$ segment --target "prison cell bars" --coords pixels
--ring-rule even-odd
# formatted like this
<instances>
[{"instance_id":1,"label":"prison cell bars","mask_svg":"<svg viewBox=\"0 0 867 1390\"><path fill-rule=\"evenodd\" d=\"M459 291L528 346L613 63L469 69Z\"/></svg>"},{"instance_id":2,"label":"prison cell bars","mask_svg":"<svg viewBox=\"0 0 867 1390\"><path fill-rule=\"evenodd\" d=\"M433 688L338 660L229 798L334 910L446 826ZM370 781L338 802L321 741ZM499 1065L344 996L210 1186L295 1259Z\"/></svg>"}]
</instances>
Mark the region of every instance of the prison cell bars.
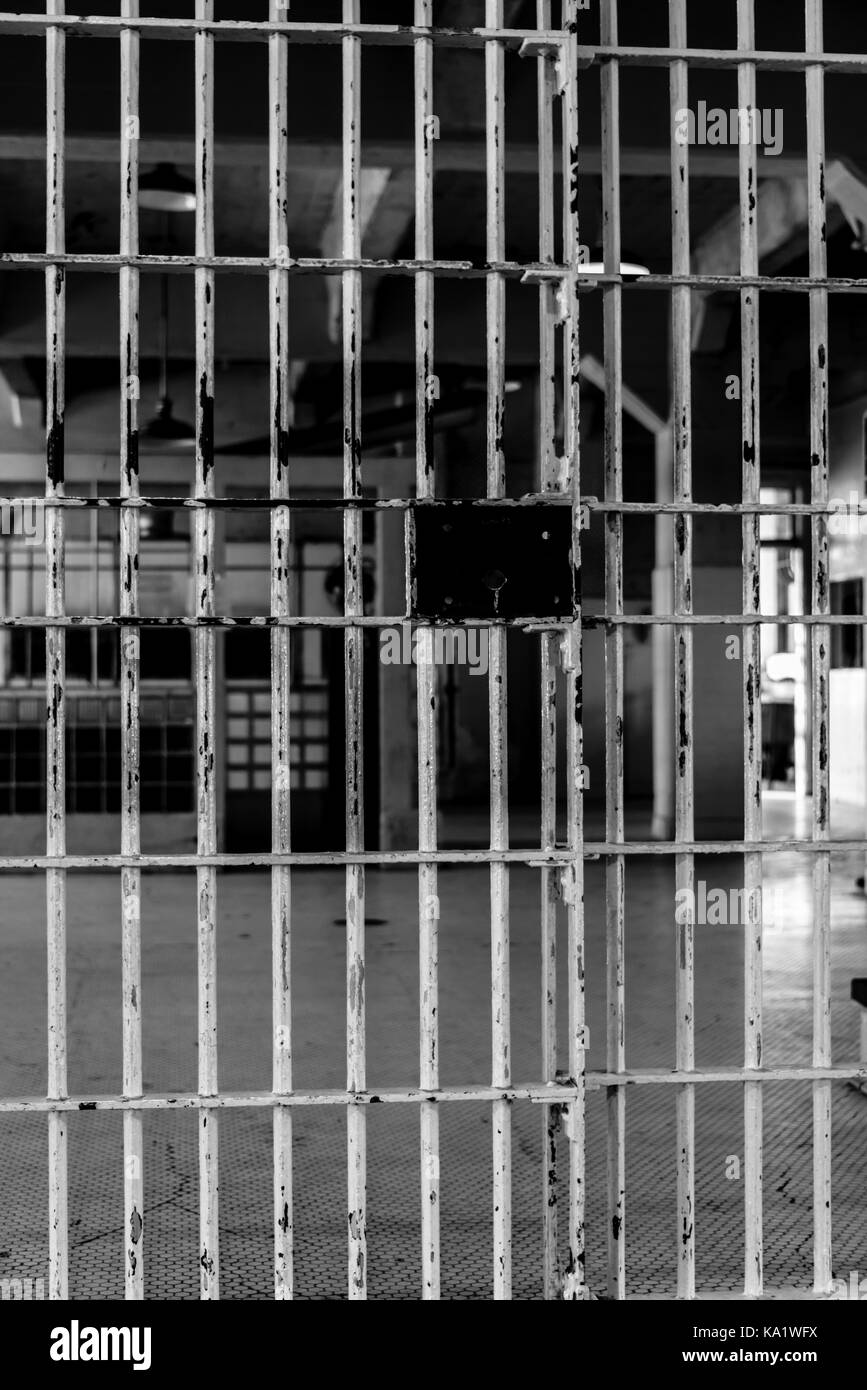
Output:
<instances>
[{"instance_id":1,"label":"prison cell bars","mask_svg":"<svg viewBox=\"0 0 867 1390\"><path fill-rule=\"evenodd\" d=\"M420 1085L430 1091L439 1091L438 954L438 877L436 864L419 863L419 925ZM415 279L416 417L416 496L423 500L433 497L436 487L433 424L436 378L434 374L434 280L430 272L421 272ZM431 646L431 628L420 628L420 645L423 657L416 667L418 750L418 831L420 852L437 848L438 765L437 750L438 681ZM433 185L434 169L433 46L431 39L419 39L414 47L415 137L415 255L422 260L433 258ZM435 1101L428 1101L420 1107L422 1267L422 1297L427 1300L440 1297L440 1181L439 1112ZM417 26L428 30L432 24L432 0L416 0L414 18Z\"/></svg>"},{"instance_id":2,"label":"prison cell bars","mask_svg":"<svg viewBox=\"0 0 867 1390\"><path fill-rule=\"evenodd\" d=\"M216 631L202 625L195 631L197 742L197 835L198 1001L198 1061L200 1094L205 1098L218 1094L217 1039L217 876L215 866L201 863L201 856L217 852L216 725ZM213 420L214 392L215 271L199 265L195 272L196 384L195 492L198 498L210 499L215 492ZM195 35L195 246L198 257L214 256L213 153L213 37L203 30ZM217 1110L206 1106L199 1115L200 1293L205 1300L219 1299L219 1131ZM195 513L195 608L199 617L215 616L215 512L208 507ZM213 0L196 0L197 19L213 20Z\"/></svg>"},{"instance_id":3,"label":"prison cell bars","mask_svg":"<svg viewBox=\"0 0 867 1390\"><path fill-rule=\"evenodd\" d=\"M811 312L811 451L814 470L810 504L766 507L755 501L757 455L745 469L743 503L729 506L695 504L688 495L688 436L675 441L679 494L671 504L628 504L607 495L601 503L587 498L586 506L614 517L641 512L675 515L686 541L686 523L693 515L740 515L748 526L765 513L810 516L813 536L813 603L809 614L785 620L810 628L814 654L813 719L818 734L814 753L813 839L761 842L746 833L747 858L796 850L813 856L815 912L814 912L814 1053L811 1067L761 1067L697 1071L680 1063L672 1073L652 1069L583 1074L583 946L580 890L583 857L603 856L620 860L628 853L673 854L690 868L691 854L744 854L743 843L694 841L689 822L689 759L681 789L681 819L674 844L582 842L580 808L580 673L577 625L566 625L565 655L569 673L568 849L543 848L539 855L503 850L367 854L362 850L322 855L295 855L288 848L267 855L221 855L201 848L216 841L208 828L216 823L212 770L206 756L214 715L206 697L199 712L200 841L197 855L143 855L123 847L120 855L73 856L65 852L63 811L63 640L66 627L80 620L67 618L63 610L63 518L68 507L87 505L87 499L64 498L62 480L63 322L65 265L118 270L132 325L134 288L139 270L165 266L166 258L136 255L130 198L121 219L128 219L119 257L67 256L63 249L63 46L67 27L57 5L41 20L3 20L6 31L45 34L47 59L47 132L48 219L45 255L4 255L3 264L44 267L48 307L46 308L48 383L46 510L48 513L45 619L3 618L3 628L44 628L49 659L46 691L49 722L49 816L45 856L5 856L2 868L37 868L46 870L49 939L49 1089L45 1100L0 1101L2 1112L48 1112L51 1237L49 1253L52 1297L62 1296L67 1286L65 1114L84 1099L65 1096L64 878L68 869L103 866L138 872L142 867L196 867L199 883L209 884L220 864L269 865L276 874L295 863L344 865L360 875L366 863L418 863L420 869L441 863L529 864L561 872L568 909L569 1081L554 1085L457 1087L439 1093L439 1100L484 1099L507 1104L517 1098L562 1099L570 1145L570 1253L563 1292L568 1297L582 1294L583 1274L583 1101L585 1084L621 1089L625 1084L673 1084L690 1097L696 1084L734 1082L745 1086L745 1116L751 1111L751 1088L771 1079L811 1082L814 1094L814 1220L815 1220L815 1291L826 1290L830 1278L830 1087L833 1080L864 1079L864 1068L830 1066L827 705L829 628L863 620L853 615L829 615L827 594L827 293L864 289L867 281L827 279L824 237L823 79L825 71L864 71L867 61L821 52L821 11L817 0L806 0L808 52L799 56L762 53L752 49L752 13L741 0L739 47L733 56L686 49L685 34L675 35L670 49L628 50L613 41L595 48L578 48L574 4L565 15L566 33L557 37L564 63L564 170L567 193L563 266L524 267L497 259L482 268L418 257L412 261L376 263L376 269L414 275L483 276L499 286L530 271L552 283L559 279L566 299L567 353L565 355L567 464L578 462L578 293L583 283L577 269L577 63L593 57L666 64L672 68L673 93L685 81L687 61L707 67L740 66L741 92L750 93L753 65L806 71L808 101L808 178L810 179L810 275L773 281L754 272L754 228L743 208L739 277L691 276L688 263L688 240L675 228L671 276L648 277L640 287L672 291L673 317L687 320L691 290L738 287L743 297L748 291L808 292ZM210 472L213 271L218 267L269 272L278 268L273 253L268 258L218 258L213 255L213 210L205 211L209 191L204 160L198 159L210 141L210 45L215 37L226 36L202 6L190 31L197 48L197 254L170 258L170 268L196 270L198 407L197 490L186 502L196 513L197 570L213 546L213 517L223 504L214 497ZM374 1098L348 1087L346 1092L216 1093L216 1053L206 1060L205 1072L213 1066L213 1091L200 1074L199 1094L162 1098L133 1096L135 1033L126 1032L133 1015L125 1015L124 1094L86 1100L94 1109L123 1109L127 1118L171 1104L202 1111L203 1137L208 1117L227 1106L267 1105L276 1109L296 1104L345 1104L351 1114ZM751 596L740 614L696 615L680 602L691 579L688 557L683 559L674 614L627 616L613 611L600 620L617 631L626 623L673 625L678 639L690 637L696 625L743 627L747 649L761 621L781 622L760 613ZM218 630L247 622L215 616L206 592L213 585L213 564L194 618L170 619L195 631L197 646L206 656ZM344 627L348 635L364 627L389 624L400 619L365 619L360 611L340 618L305 619L275 612L267 623L277 639L299 626ZM202 1226L216 1255L216 1146L203 1141ZM89 499L95 505L118 506L123 525L130 521L126 544L134 559L134 529L141 508L159 506L159 499L138 499L134 479L122 477L119 499ZM480 30L470 37L407 32L400 38L379 34L386 41L433 40L486 47L517 46L529 36ZM352 256L292 261L288 256L278 270L339 274L359 278L363 263L357 243ZM747 1194L747 1261L760 1245L760 1146L753 1152ZM130 2L121 18L85 28L89 32L117 33L124 41L142 32L165 36L166 28L137 22ZM144 620L131 611L107 618L88 617L80 625L116 627L125 635L163 619ZM204 995L213 981L213 931L200 932L200 981ZM416 1104L431 1099L426 1089L392 1089L377 1099ZM754 963L746 962L745 1030L760 982ZM288 25L255 26L257 32L279 45L291 32L297 38L311 37ZM357 24L339 25L326 39L356 46L363 32ZM132 116L133 42L129 45L122 111ZM684 404L684 363L674 353L675 401ZM744 355L759 331L755 314L747 314L744 334ZM680 669L679 697L685 713L690 691L689 671ZM291 502L273 493L266 503L288 520ZM617 247L608 248L605 274L593 283L617 284L611 269ZM129 460L132 410L127 410L123 459ZM749 186L752 152L742 150L742 176ZM132 917L124 920L125 945L134 946ZM568 475L573 501L578 506L577 469ZM862 841L835 841L835 849L863 849ZM205 1021L209 1044L216 1042L215 1018ZM213 927L214 894L206 894L209 929ZM745 540L745 569L749 569L754 538ZM754 427L749 395L743 411L751 413L745 441ZM387 499L377 505L410 506L405 499ZM217 1263L210 1273L210 1294L216 1293ZM690 1044L691 1018L678 1042ZM127 646L127 682L132 676L131 646ZM359 496L350 512L358 518L363 504ZM125 982L135 963L125 956ZM527 623L500 623L498 632ZM686 1145L686 1173L689 1176L691 1147ZM123 152L129 170L134 150ZM677 28L684 16L677 0ZM125 815L132 831L132 805ZM171 22L171 34L184 26Z\"/></svg>"},{"instance_id":4,"label":"prison cell bars","mask_svg":"<svg viewBox=\"0 0 867 1390\"><path fill-rule=\"evenodd\" d=\"M811 614L821 619L811 629L812 835L818 847L830 839L829 693L830 629L822 620L830 611L828 516L817 513L812 517L812 557ZM828 436L828 297L823 287L812 287L809 294L811 502L827 505L829 498ZM820 848L813 861L813 1065L820 1068L831 1064L831 1019L830 852ZM824 69L819 65L809 65L806 71L809 274L820 281L827 275L824 103ZM814 1289L818 1294L829 1291L832 1278L831 1216L831 1088L828 1080L816 1080L813 1085L813 1139ZM805 48L818 54L823 48L823 0L805 0Z\"/></svg>"},{"instance_id":5,"label":"prison cell bars","mask_svg":"<svg viewBox=\"0 0 867 1390\"><path fill-rule=\"evenodd\" d=\"M693 656L692 630L679 620L693 611L692 517L680 509L675 517L674 573L675 745L675 840L694 840ZM691 290L688 284L671 288L672 431L673 449L673 497L675 505L691 500L692 483L691 356ZM677 1090L676 1113L678 1237L678 1298L695 1297L695 1090L687 1082ZM684 920L676 923L676 1068L684 1073L694 1070L694 863L692 850L675 853L676 892L687 891ZM690 272L689 177L688 145L677 143L672 120L671 155L672 275L688 276ZM688 106L688 70L686 61L678 60L670 64L671 113ZM670 40L672 49L687 46L686 0L669 0Z\"/></svg>"},{"instance_id":6,"label":"prison cell bars","mask_svg":"<svg viewBox=\"0 0 867 1390\"><path fill-rule=\"evenodd\" d=\"M121 871L123 1054L123 1092L129 1098L143 1095L141 997L141 869L130 866ZM120 496L128 501L139 499L138 431L139 371L139 271L130 263L119 270L120 322ZM119 632L121 663L121 852L132 857L140 853L140 712L139 703L140 631L133 623ZM139 170L139 35L131 29L120 32L121 90L120 253L134 260L139 250L138 186ZM141 1113L131 1110L124 1114L124 1190L125 1292L127 1299L140 1300L144 1298L143 1216L143 1130ZM140 511L134 506L119 510L120 613L128 618L139 612L139 581ZM123 0L123 15L136 17L138 0Z\"/></svg>"},{"instance_id":7,"label":"prison cell bars","mask_svg":"<svg viewBox=\"0 0 867 1390\"><path fill-rule=\"evenodd\" d=\"M48 1097L61 1098L67 1094L66 871L60 866L46 870L48 1037ZM65 632L62 627L46 626L46 852L61 859L66 853L65 781ZM65 334L66 306L65 274L62 268L48 266L45 271L46 317L46 499L64 495ZM65 251L65 35L55 25L46 28L46 246L49 253ZM50 1110L48 1122L49 1242L49 1297L62 1300L68 1297L68 1229L67 1126L62 1113ZM46 524L45 583L46 619L62 616L65 610L65 517L62 509L47 508ZM47 13L58 17L63 11L62 0L48 0Z\"/></svg>"},{"instance_id":8,"label":"prison cell bars","mask_svg":"<svg viewBox=\"0 0 867 1390\"><path fill-rule=\"evenodd\" d=\"M543 494L559 490L563 484L556 449L556 394L558 301L555 287L545 280L539 287L539 487ZM557 673L559 665L558 636L554 631L540 634L540 682L541 848L555 849L557 834ZM559 889L557 870L549 868L541 872L540 903L541 960L542 1080L555 1083L558 1065L557 1008L557 921ZM556 69L549 50L537 57L537 98L539 166L539 263L554 264L554 105L556 94ZM542 1114L543 1292L546 1300L554 1300L559 1294L558 1215L558 1153L559 1107L548 1104ZM537 27L541 32L551 28L551 0L537 0Z\"/></svg>"},{"instance_id":9,"label":"prison cell bars","mask_svg":"<svg viewBox=\"0 0 867 1390\"><path fill-rule=\"evenodd\" d=\"M616 278L603 289L603 352L605 367L604 500L617 504L623 500L622 378L622 287L619 281L621 250L619 87L619 63L613 58L601 69L602 225L604 269ZM617 1073L625 1068L625 859L616 854L605 859L606 928L606 1070ZM606 839L616 843L625 839L623 746L624 684L624 634L621 625L605 629L605 781ZM610 1087L607 1097L608 1296L618 1299L626 1297L625 1234L625 1088ZM605 612L623 615L623 515L615 509L602 517L605 530ZM617 0L601 7L601 39L606 44L617 43Z\"/></svg>"},{"instance_id":10,"label":"prison cell bars","mask_svg":"<svg viewBox=\"0 0 867 1390\"><path fill-rule=\"evenodd\" d=\"M280 264L289 253L288 162L288 39L277 32L269 37L269 254L275 263L269 275L270 498L279 504L289 497L289 431L292 415L289 338L289 276ZM273 1090L279 1096L292 1091L291 908L291 869L285 865L271 867ZM276 626L271 633L272 850L278 854L291 848L290 657L290 630ZM274 1168L273 1193L275 1299L282 1300L293 1298L293 1120L291 1108L277 1104L273 1117ZM291 612L291 514L288 506L276 505L271 512L270 611L275 618ZM279 0L270 0L271 21L280 19Z\"/></svg>"},{"instance_id":11,"label":"prison cell bars","mask_svg":"<svg viewBox=\"0 0 867 1390\"><path fill-rule=\"evenodd\" d=\"M347 1092L354 1093L366 1090L365 937L365 882L363 865L346 862L347 976ZM343 484L346 501L361 494L361 355L362 314L360 270L345 270L342 279L344 453ZM361 56L360 38L349 35L342 42L343 82L342 135L343 162L342 189L343 206L342 253L347 260L361 257L360 186L361 157L360 104ZM355 623L345 629L346 851L360 850L364 843L363 737L363 633ZM366 1113L362 1107L347 1106L349 1299L365 1299L367 1293L366 1193ZM363 614L361 512L351 505L344 510L344 612L352 620ZM359 24L360 0L343 0L343 24Z\"/></svg>"},{"instance_id":12,"label":"prison cell bars","mask_svg":"<svg viewBox=\"0 0 867 1390\"><path fill-rule=\"evenodd\" d=\"M744 1292L747 1297L761 1296L763 1285L763 1095L760 1083L747 1082L744 1086ZM762 784L761 630L758 624L743 627L742 652L744 731L744 839L751 842L762 838ZM742 497L744 504L759 502L761 477L759 407L759 292L747 287L740 293L741 361ZM744 856L744 890L748 909L744 958L744 1068L761 1069L763 1053L763 955L762 855L747 851ZM749 277L758 274L758 236L757 221L758 173L755 146L739 144L739 271ZM742 519L742 597L745 616L761 612L759 517L753 512ZM755 44L754 0L738 0L738 49L748 52ZM755 64L745 63L738 66L738 109L755 109L756 92Z\"/></svg>"}]
</instances>

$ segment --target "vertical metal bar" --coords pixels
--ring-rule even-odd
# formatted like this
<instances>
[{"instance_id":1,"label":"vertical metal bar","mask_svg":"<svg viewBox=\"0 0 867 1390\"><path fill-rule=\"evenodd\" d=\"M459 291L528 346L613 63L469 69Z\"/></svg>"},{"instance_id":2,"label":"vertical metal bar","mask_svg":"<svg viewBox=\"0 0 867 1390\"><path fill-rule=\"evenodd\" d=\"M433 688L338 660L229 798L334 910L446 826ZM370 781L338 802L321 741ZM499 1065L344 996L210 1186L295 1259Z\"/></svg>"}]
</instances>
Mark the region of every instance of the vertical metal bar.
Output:
<instances>
[{"instance_id":1,"label":"vertical metal bar","mask_svg":"<svg viewBox=\"0 0 867 1390\"><path fill-rule=\"evenodd\" d=\"M744 1197L745 1207L744 1292L747 1297L760 1297L763 1285L763 1099L761 1082L747 1082L744 1086ZM744 735L744 834L747 842L762 839L762 799L761 628L758 624L743 627L742 648ZM741 348L742 490L744 503L758 503L760 496L759 357L759 291L745 287L740 292ZM744 854L744 888L748 914L744 961L744 1066L752 1070L761 1068L763 1019L762 908L762 854ZM757 181L756 146L751 142L739 143L740 274L749 277L758 276ZM742 517L742 599L744 615L761 613L759 516ZM737 48L746 52L755 48L754 0L737 0ZM738 109L753 112L756 99L756 64L743 62L738 64Z\"/></svg>"},{"instance_id":2,"label":"vertical metal bar","mask_svg":"<svg viewBox=\"0 0 867 1390\"><path fill-rule=\"evenodd\" d=\"M366 1089L364 868L360 865L346 865L347 974L347 1089L352 1092ZM361 271L345 270L342 276L343 307L344 441L343 468L344 497L349 499L361 496L361 366L362 300ZM357 259L361 252L360 193L360 115L361 41L350 35L342 40L343 103L342 114L342 186L343 208L342 248L345 259ZM363 628L350 626L345 629L346 850L360 850L364 843L363 747ZM349 1104L347 1115L348 1172L348 1283L350 1300L367 1297L366 1225L366 1107ZM363 615L361 512L356 506L344 509L344 562L345 616L355 617ZM343 23L360 23L360 0L343 0Z\"/></svg>"},{"instance_id":3,"label":"vertical metal bar","mask_svg":"<svg viewBox=\"0 0 867 1390\"><path fill-rule=\"evenodd\" d=\"M66 892L66 872L62 869L46 870L47 940L48 1098L63 1098L67 1091ZM64 855L66 848L65 702L65 629L46 628L46 854ZM65 330L65 277L63 267L46 267L46 497L61 497L64 492ZM61 253L65 248L65 35L57 26L47 26L46 39L46 252ZM68 1235L67 1126L64 1114L52 1111L48 1116L49 1240L49 1297L55 1300L68 1298ZM63 508L46 508L45 607L47 617L62 616L65 610L65 529ZM64 11L62 0L48 0L47 14L60 16Z\"/></svg>"},{"instance_id":4,"label":"vertical metal bar","mask_svg":"<svg viewBox=\"0 0 867 1390\"><path fill-rule=\"evenodd\" d=\"M420 1083L425 1090L439 1090L438 1001L438 878L436 864L419 865ZM435 496L435 468L432 419L435 379L433 374L434 276L423 270L415 278L416 376L416 492L419 499ZM433 259L433 41L417 38L414 48L415 100L415 252L418 259ZM427 660L417 664L418 790L419 850L434 850L437 845L437 755L438 679L430 648L431 629L423 630L419 650L426 650ZM420 1106L422 1244L422 1292L424 1300L440 1298L439 1159L439 1115L437 1102L427 1101ZM432 0L415 0L415 26L432 26Z\"/></svg>"},{"instance_id":5,"label":"vertical metal bar","mask_svg":"<svg viewBox=\"0 0 867 1390\"><path fill-rule=\"evenodd\" d=\"M689 286L672 287L672 381L674 502L691 501L691 292ZM676 758L675 785L675 836L678 841L694 839L693 654L692 629L683 623L674 625ZM695 1297L694 1186L695 1152L695 1086L686 1084L678 1088L677 1105L678 1298ZM676 926L676 1065L681 1071L694 1068L694 909L689 905ZM690 269L688 146L677 141L672 120L671 145L672 223L672 274L687 275ZM674 614L692 614L692 522L690 514L679 513L675 520ZM671 63L670 86L672 112L688 107L688 63L679 59ZM687 46L686 0L670 0L670 42L673 49ZM693 904L694 858L690 853L676 855L676 890L688 894L677 901Z\"/></svg>"},{"instance_id":6,"label":"vertical metal bar","mask_svg":"<svg viewBox=\"0 0 867 1390\"><path fill-rule=\"evenodd\" d=\"M624 968L625 859L621 854L606 859L605 878L606 904L607 1023L606 1052L608 1071L621 1071L625 1065L625 987ZM623 501L622 381L622 286L615 282L604 286L603 317L605 374L604 493L606 501ZM625 839L623 760L624 670L623 626L605 629L606 838L613 844ZM613 59L601 69L603 250L606 273L618 274L621 256L619 90L619 65ZM625 1299L625 1087L613 1086L607 1092L608 1292L611 1298ZM623 516L615 511L605 515L605 606L608 614L623 615ZM604 44L617 44L617 0L601 9L601 37Z\"/></svg>"},{"instance_id":7,"label":"vertical metal bar","mask_svg":"<svg viewBox=\"0 0 867 1390\"><path fill-rule=\"evenodd\" d=\"M828 290L814 287L809 292L810 327L811 502L827 504L829 497L828 435ZM830 633L827 624L811 626L812 664L812 826L814 842L830 839L829 689ZM831 1082L813 1082L813 1153L814 1291L824 1293L830 1290L832 1275L831 1174ZM813 855L813 1066L831 1065L831 1016L830 851ZM811 277L822 278L827 275L825 173L824 72L821 65L810 65L806 72L809 268ZM828 518L824 515L812 516L812 614L825 615L830 612ZM806 0L805 43L808 54L823 51L823 0Z\"/></svg>"},{"instance_id":8,"label":"vertical metal bar","mask_svg":"<svg viewBox=\"0 0 867 1390\"><path fill-rule=\"evenodd\" d=\"M270 451L270 497L289 498L289 432L292 416L291 377L289 349L288 200L288 38L274 33L269 40L269 255L277 262L269 273L269 363L271 432ZM271 872L273 1083L275 1095L289 1094L292 1088L291 972L291 871L288 865L276 865ZM291 679L289 628L275 627L271 634L272 851L287 854L291 847L290 693ZM292 1107L277 1105L273 1117L274 1277L275 1299L282 1300L293 1297ZM291 544L289 507L272 507L270 600L272 616L287 616L290 611ZM277 0L270 0L271 22L279 21L285 13Z\"/></svg>"},{"instance_id":9,"label":"vertical metal bar","mask_svg":"<svg viewBox=\"0 0 867 1390\"><path fill-rule=\"evenodd\" d=\"M494 262L505 259L504 50L496 38L485 44L486 116L487 259ZM486 493L489 498L505 497L505 463L502 445L505 393L505 282L501 273L489 272L486 279L487 359L487 448ZM509 871L501 862L490 866L492 977L492 1084L504 1087L510 1085ZM509 844L506 649L506 630L502 627L489 628L490 848L505 849ZM512 1185L510 1101L500 1100L493 1103L493 1169L494 1299L511 1299L511 1213ZM503 0L486 0L486 26L493 29L503 29Z\"/></svg>"},{"instance_id":10,"label":"vertical metal bar","mask_svg":"<svg viewBox=\"0 0 867 1390\"><path fill-rule=\"evenodd\" d=\"M563 878L567 912L568 1071L577 1088L577 1097L566 1108L566 1130L570 1155L568 1239L568 1257L563 1284L563 1298L583 1301L587 1296L585 1258L586 1069L582 764L583 760L583 700L580 601L581 484L580 473L580 377L578 273L579 269L579 173L577 0L564 0L561 66L563 93L563 144L564 263L568 269L563 285L566 335L563 357L565 448L568 485L572 500L572 543L579 611L564 637L564 653L567 676L567 742L566 759L567 809L567 845L572 858Z\"/></svg>"},{"instance_id":11,"label":"vertical metal bar","mask_svg":"<svg viewBox=\"0 0 867 1390\"><path fill-rule=\"evenodd\" d=\"M141 1096L143 1088L141 1002L141 870L129 866L121 870L123 1043L123 1085L125 1097ZM121 782L121 853L136 856L140 851L140 709L139 705L140 631L136 626L123 627L120 634ZM139 270L126 265L119 271L121 387L120 454L120 496L135 499L139 494L138 429L139 372ZM130 257L139 254L138 193L139 161L139 34L130 28L120 34L121 80L120 254ZM124 1112L125 1298L139 1301L144 1298L143 1231L143 1123L140 1111ZM123 508L119 519L120 613L131 617L138 613L140 522L137 508ZM138 16L138 0L123 0L122 15L131 19Z\"/></svg>"},{"instance_id":12,"label":"vertical metal bar","mask_svg":"<svg viewBox=\"0 0 867 1390\"><path fill-rule=\"evenodd\" d=\"M217 849L216 820L217 796L215 769L216 707L216 645L214 628L200 627L195 629L197 700L197 853L211 856ZM202 865L197 870L198 936L198 973L199 1093L207 1097L218 1092L217 1048L216 941L216 868ZM195 268L196 384L196 434L195 497L205 499L215 496L213 423L214 363L214 270ZM213 37L205 31L195 35L196 254L204 258L214 255L213 154ZM204 1107L200 1113L199 1152L200 1196L200 1289L202 1299L219 1299L219 1237L218 1110ZM215 514L205 507L195 513L195 554L196 616L215 617ZM213 0L196 0L196 19L213 20Z\"/></svg>"},{"instance_id":13,"label":"vertical metal bar","mask_svg":"<svg viewBox=\"0 0 867 1390\"><path fill-rule=\"evenodd\" d=\"M544 283L539 290L539 484L543 493L560 488L556 443L556 329L558 314L555 287ZM541 807L540 844L543 850L556 848L557 813L557 686L558 642L556 633L545 633L540 637L541 751ZM542 1076L547 1083L556 1081L558 1061L557 1032L557 915L559 891L557 870L549 868L541 870L541 976ZM550 54L537 58L538 143L539 147L539 261L554 262L554 136L553 127L556 73ZM560 1107L544 1106L542 1118L543 1294L547 1301L559 1297L557 1145ZM551 27L551 0L537 0L537 29L548 32Z\"/></svg>"}]
</instances>

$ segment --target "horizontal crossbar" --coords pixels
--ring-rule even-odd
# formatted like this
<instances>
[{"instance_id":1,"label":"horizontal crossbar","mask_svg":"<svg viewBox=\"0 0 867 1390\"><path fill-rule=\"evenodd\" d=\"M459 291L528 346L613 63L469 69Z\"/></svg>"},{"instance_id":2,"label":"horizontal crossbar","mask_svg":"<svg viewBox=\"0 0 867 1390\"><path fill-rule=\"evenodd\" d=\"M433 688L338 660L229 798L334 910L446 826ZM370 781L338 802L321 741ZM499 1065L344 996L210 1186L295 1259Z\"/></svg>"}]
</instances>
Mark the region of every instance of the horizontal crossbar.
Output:
<instances>
[{"instance_id":1,"label":"horizontal crossbar","mask_svg":"<svg viewBox=\"0 0 867 1390\"><path fill-rule=\"evenodd\" d=\"M364 1106L376 1104L424 1104L429 1103L519 1101L556 1105L574 1103L579 1097L579 1088L575 1083L559 1082L529 1083L505 1087L471 1085L430 1090L418 1088L389 1088L356 1092L344 1090L294 1090L288 1094L254 1091L203 1095L191 1092L154 1094L132 1097L120 1095L73 1096L60 1099L36 1097L0 1099L0 1114L90 1111L241 1109L328 1106ZM630 1085L751 1083L758 1082L867 1081L867 1067L832 1068L790 1067L771 1068L761 1071L732 1068L709 1071L642 1071L617 1073L587 1071L586 1080L588 1090Z\"/></svg>"}]
</instances>

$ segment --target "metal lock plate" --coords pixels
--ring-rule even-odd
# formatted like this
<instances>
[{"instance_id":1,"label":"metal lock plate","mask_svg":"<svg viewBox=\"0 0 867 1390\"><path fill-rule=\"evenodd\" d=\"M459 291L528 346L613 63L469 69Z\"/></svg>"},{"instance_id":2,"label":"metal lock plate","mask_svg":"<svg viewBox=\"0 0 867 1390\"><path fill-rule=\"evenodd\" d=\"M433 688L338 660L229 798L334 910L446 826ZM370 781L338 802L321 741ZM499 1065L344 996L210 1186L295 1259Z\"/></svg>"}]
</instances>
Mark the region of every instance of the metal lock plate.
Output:
<instances>
[{"instance_id":1,"label":"metal lock plate","mask_svg":"<svg viewBox=\"0 0 867 1390\"><path fill-rule=\"evenodd\" d=\"M557 503L505 506L485 502L463 502L414 509L414 543L411 558L411 618L441 620L570 617L575 613L576 577L572 562L572 514L570 506Z\"/></svg>"}]
</instances>

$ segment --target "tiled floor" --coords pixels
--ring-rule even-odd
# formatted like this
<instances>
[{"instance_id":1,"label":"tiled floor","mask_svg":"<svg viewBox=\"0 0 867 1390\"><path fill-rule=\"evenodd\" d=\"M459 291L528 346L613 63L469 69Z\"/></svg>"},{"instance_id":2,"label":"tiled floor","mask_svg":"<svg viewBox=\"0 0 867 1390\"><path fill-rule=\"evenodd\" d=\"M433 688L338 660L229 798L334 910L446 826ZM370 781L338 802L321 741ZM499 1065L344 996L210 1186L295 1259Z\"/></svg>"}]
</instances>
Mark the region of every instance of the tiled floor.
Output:
<instances>
[{"instance_id":1,"label":"tiled floor","mask_svg":"<svg viewBox=\"0 0 867 1390\"><path fill-rule=\"evenodd\" d=\"M145 1074L148 1090L195 1089L196 1013L193 876L144 877L143 932ZM120 1089L120 952L117 878L109 874L69 876L70 1089L80 1094ZM259 872L223 874L220 883L220 1081L223 1088L270 1086L270 968L269 875ZM312 869L294 874L295 1081L299 1087L343 1085L344 953L342 874ZM368 944L369 1084L373 1087L417 1082L416 875L409 869L387 869L368 873ZM488 877L484 867L441 872L441 1063L444 1083L486 1082L490 1070ZM627 1263L629 1293L673 1292L676 1255L674 1093L664 1086L628 1094ZM45 1076L44 891L37 875L0 883L0 1090L5 1094L39 1094ZM673 1059L673 871L664 859L630 859L627 877L627 1060L630 1065L668 1067ZM488 1106L462 1103L441 1110L443 1296L481 1300L491 1296L491 1133ZM372 1298L415 1298L419 1287L418 1120L414 1107L384 1106L369 1110L369 1279ZM70 1117L71 1288L76 1296L111 1299L122 1294L121 1121L115 1114L86 1113ZM146 1293L153 1298L197 1297L197 1190L195 1116L189 1112L146 1116ZM298 1297L341 1298L345 1289L345 1119L336 1108L296 1112L295 1170ZM768 1284L809 1286L811 1250L811 1107L809 1085L776 1084L766 1087L765 1161L766 1273ZM270 1291L270 1116L250 1111L221 1116L222 1294L228 1298L268 1298ZM766 857L766 881L777 888L765 940L765 1062L810 1063L810 868L805 859L787 854ZM741 1088L731 1085L698 1088L696 1228L700 1287L736 1289L742 1273L743 1183L729 1174L743 1151ZM44 1277L47 1255L45 1118L0 1118L0 1277ZM738 1065L742 1057L743 938L738 926L705 926L697 930L696 1045L698 1064ZM841 1085L834 1090L834 1262L837 1275L867 1271L867 1098ZM854 880L864 869L852 856L833 855L833 1060L848 1063L857 1057L858 1010L848 999L850 976L867 974L867 901ZM513 1074L516 1080L537 1079L539 1071L539 977L538 874L516 869L512 875ZM514 1106L514 1291L522 1299L541 1297L542 1116L534 1106ZM605 1098L594 1093L589 1101L588 1264L591 1288L605 1291ZM589 863L586 890L590 1067L604 1062L604 929L602 869ZM698 859L695 875L714 887L735 886L738 860ZM769 797L769 833L791 828L787 802ZM858 828L837 816L835 835Z\"/></svg>"}]
</instances>

